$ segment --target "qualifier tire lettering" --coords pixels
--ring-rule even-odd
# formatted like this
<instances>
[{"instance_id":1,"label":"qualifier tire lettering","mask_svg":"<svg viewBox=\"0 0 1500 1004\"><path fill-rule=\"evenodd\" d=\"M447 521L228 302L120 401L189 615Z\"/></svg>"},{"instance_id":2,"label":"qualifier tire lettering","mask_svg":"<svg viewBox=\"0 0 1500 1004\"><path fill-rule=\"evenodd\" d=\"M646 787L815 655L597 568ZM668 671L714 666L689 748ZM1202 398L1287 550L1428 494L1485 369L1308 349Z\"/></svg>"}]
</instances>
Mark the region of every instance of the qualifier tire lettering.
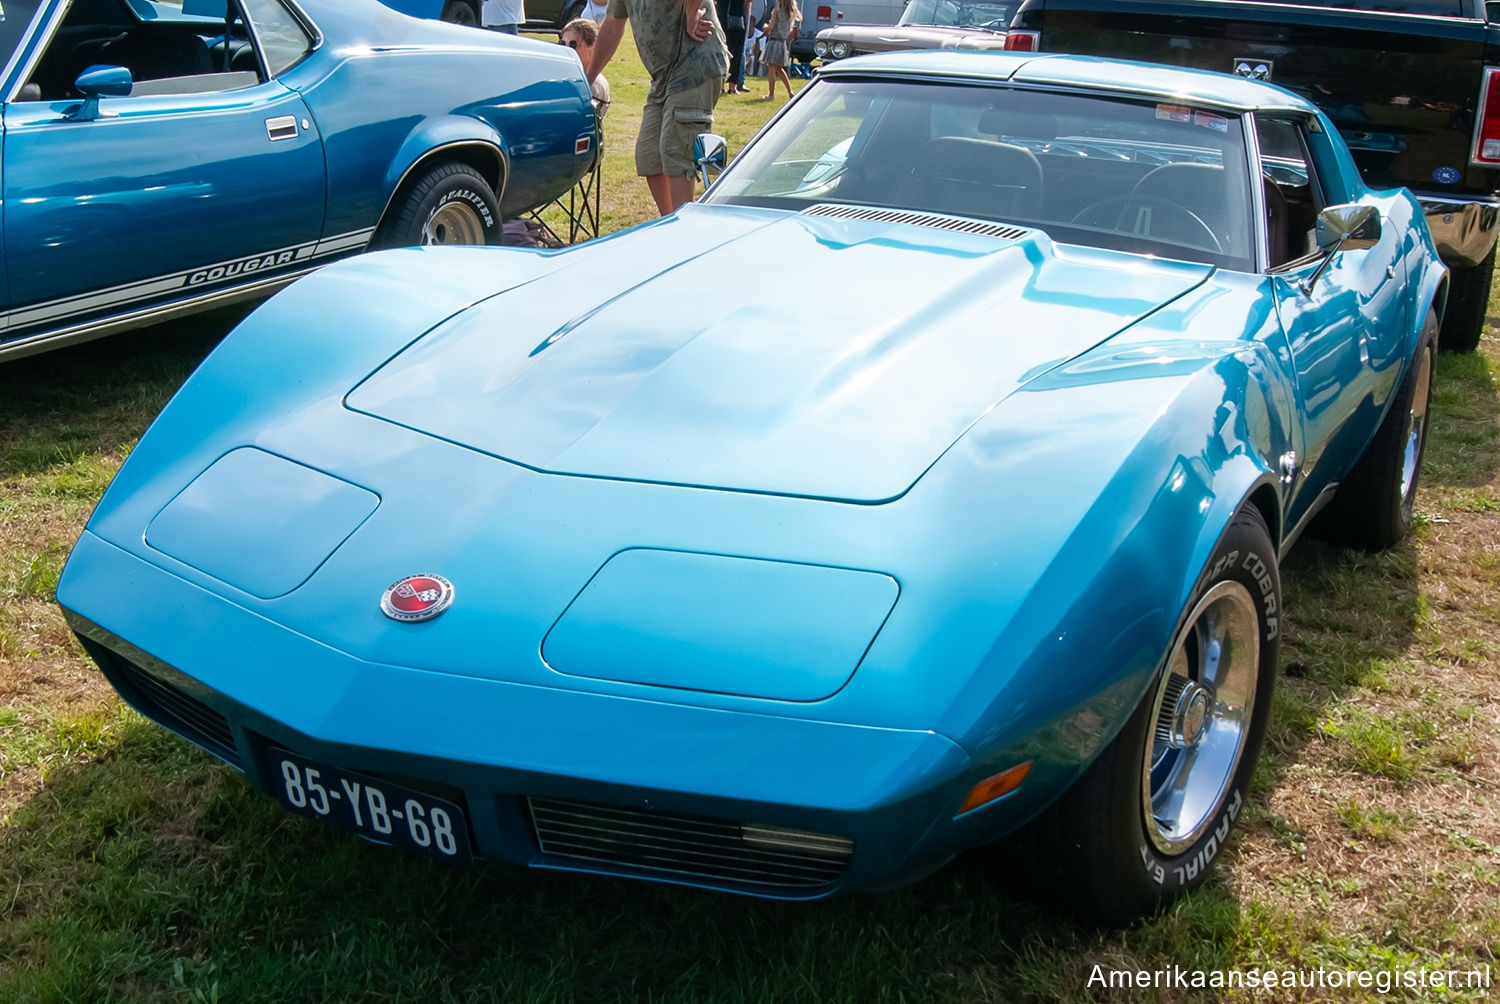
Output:
<instances>
[{"instance_id":1,"label":"qualifier tire lettering","mask_svg":"<svg viewBox=\"0 0 1500 1004\"><path fill-rule=\"evenodd\" d=\"M445 202L462 200L474 206L481 216L486 227L494 226L494 222L489 203L478 193L468 189L463 189L453 193L449 199L442 200ZM433 209L435 213L440 206Z\"/></svg>"},{"instance_id":2,"label":"qualifier tire lettering","mask_svg":"<svg viewBox=\"0 0 1500 1004\"><path fill-rule=\"evenodd\" d=\"M430 244L499 244L501 237L500 202L484 177L467 163L446 161L433 164L397 196L373 243L378 248Z\"/></svg>"}]
</instances>

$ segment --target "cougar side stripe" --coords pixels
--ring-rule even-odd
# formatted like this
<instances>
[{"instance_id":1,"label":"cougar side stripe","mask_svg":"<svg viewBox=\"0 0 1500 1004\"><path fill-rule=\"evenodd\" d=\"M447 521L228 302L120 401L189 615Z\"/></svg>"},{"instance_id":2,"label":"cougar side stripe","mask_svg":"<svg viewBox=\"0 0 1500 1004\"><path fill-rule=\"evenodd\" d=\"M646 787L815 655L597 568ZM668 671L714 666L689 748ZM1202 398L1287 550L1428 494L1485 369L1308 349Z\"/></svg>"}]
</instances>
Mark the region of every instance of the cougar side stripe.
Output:
<instances>
[{"instance_id":1,"label":"cougar side stripe","mask_svg":"<svg viewBox=\"0 0 1500 1004\"><path fill-rule=\"evenodd\" d=\"M138 301L160 298L178 290L190 290L196 287L217 288L227 280L240 279L305 263L324 256L356 250L367 244L375 228L366 228L318 241L304 243L198 267L166 276L155 277L14 310L9 314L8 327L21 328L58 320L77 314L127 306Z\"/></svg>"}]
</instances>

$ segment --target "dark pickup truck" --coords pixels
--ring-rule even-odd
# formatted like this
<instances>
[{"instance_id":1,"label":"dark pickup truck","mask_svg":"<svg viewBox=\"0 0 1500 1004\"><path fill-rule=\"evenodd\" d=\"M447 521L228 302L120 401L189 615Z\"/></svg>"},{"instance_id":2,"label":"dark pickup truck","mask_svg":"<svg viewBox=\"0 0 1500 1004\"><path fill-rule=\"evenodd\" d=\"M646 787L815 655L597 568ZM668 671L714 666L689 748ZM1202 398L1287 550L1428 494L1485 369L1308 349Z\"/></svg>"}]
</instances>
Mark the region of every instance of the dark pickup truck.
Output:
<instances>
[{"instance_id":1,"label":"dark pickup truck","mask_svg":"<svg viewBox=\"0 0 1500 1004\"><path fill-rule=\"evenodd\" d=\"M1482 0L1340 0L1333 2L1270 0L1024 0L1012 21L1008 48L1104 55L1228 72L1271 80L1313 101L1328 114L1348 143L1367 182L1378 187L1408 186L1418 198L1451 277L1441 341L1448 350L1469 351L1477 345L1486 316L1500 215L1500 2L1492 0L1496 22L1490 22Z\"/></svg>"}]
</instances>

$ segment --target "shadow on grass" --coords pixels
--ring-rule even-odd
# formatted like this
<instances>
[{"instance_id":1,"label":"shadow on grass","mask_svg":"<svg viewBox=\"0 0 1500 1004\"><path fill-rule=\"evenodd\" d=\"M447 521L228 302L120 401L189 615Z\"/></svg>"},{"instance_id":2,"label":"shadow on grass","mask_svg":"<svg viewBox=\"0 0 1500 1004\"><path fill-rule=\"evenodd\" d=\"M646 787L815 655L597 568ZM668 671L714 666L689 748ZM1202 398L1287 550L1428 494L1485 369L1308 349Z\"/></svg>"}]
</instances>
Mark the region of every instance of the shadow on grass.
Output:
<instances>
[{"instance_id":1,"label":"shadow on grass","mask_svg":"<svg viewBox=\"0 0 1500 1004\"><path fill-rule=\"evenodd\" d=\"M1255 804L1264 805L1265 793L1285 784L1288 770L1305 759L1306 746L1323 736L1331 740L1336 766L1370 777L1406 782L1418 771L1425 757L1423 729L1397 717L1375 718L1346 707L1346 699L1362 688L1385 688L1390 677L1400 674L1423 619L1418 548L1411 537L1386 552L1371 553L1331 546L1310 536L1300 540L1282 566L1285 617L1278 690L1255 783ZM1495 446L1495 390L1486 358L1479 354L1440 357L1422 485L1425 491L1443 491L1456 484L1487 484L1500 462ZM1259 810L1247 823L1262 830L1272 843L1294 848L1302 838L1285 819Z\"/></svg>"},{"instance_id":2,"label":"shadow on grass","mask_svg":"<svg viewBox=\"0 0 1500 1004\"><path fill-rule=\"evenodd\" d=\"M201 360L250 308L242 305L206 313L0 364L0 477L39 474L61 463L70 463L84 455L114 453L134 443L160 409Z\"/></svg>"},{"instance_id":3,"label":"shadow on grass","mask_svg":"<svg viewBox=\"0 0 1500 1004\"><path fill-rule=\"evenodd\" d=\"M1424 484L1434 488L1473 488L1490 484L1500 470L1500 400L1490 357L1482 350L1465 354L1439 354L1433 380L1433 406L1422 476Z\"/></svg>"},{"instance_id":4,"label":"shadow on grass","mask_svg":"<svg viewBox=\"0 0 1500 1004\"><path fill-rule=\"evenodd\" d=\"M1155 996L1090 991L1091 969L1228 965L1240 907L1216 885L1164 917L1129 932L1095 933L1009 896L1002 875L1026 862L970 857L905 890L809 903L782 903L609 878L483 865L453 871L287 814L233 771L133 716L95 761L59 770L0 829L0 854L9 876L0 903L0 993L4 1000L463 1001L609 1001L1151 1000Z\"/></svg>"},{"instance_id":5,"label":"shadow on grass","mask_svg":"<svg viewBox=\"0 0 1500 1004\"><path fill-rule=\"evenodd\" d=\"M1283 638L1282 673L1295 699L1278 705L1288 719L1273 731L1279 755L1293 760L1301 746L1311 739L1316 718L1358 686L1377 685L1404 658L1414 638L1420 614L1418 555L1409 540L1384 553L1373 554L1331 546L1316 540L1302 540L1283 566L1284 605L1288 615L1288 629Z\"/></svg>"}]
</instances>

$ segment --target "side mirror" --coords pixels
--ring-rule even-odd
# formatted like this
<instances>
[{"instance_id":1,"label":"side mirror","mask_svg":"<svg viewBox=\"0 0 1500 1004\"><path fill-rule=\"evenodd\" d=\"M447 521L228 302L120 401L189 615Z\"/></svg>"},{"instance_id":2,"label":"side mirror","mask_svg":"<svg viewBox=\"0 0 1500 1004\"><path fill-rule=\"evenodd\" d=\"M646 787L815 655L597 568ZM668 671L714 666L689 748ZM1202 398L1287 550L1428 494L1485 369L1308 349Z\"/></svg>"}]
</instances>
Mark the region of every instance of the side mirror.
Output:
<instances>
[{"instance_id":1,"label":"side mirror","mask_svg":"<svg viewBox=\"0 0 1500 1004\"><path fill-rule=\"evenodd\" d=\"M88 121L99 118L99 101L102 96L128 96L133 90L133 78L131 72L123 66L105 65L94 65L85 69L76 79L74 87L86 97L83 103L68 110L64 117L77 121Z\"/></svg>"},{"instance_id":2,"label":"side mirror","mask_svg":"<svg viewBox=\"0 0 1500 1004\"><path fill-rule=\"evenodd\" d=\"M727 163L727 142L723 136L711 133L700 133L695 137L693 154L695 164L700 171L705 189L710 183L710 167L716 174L723 171Z\"/></svg>"},{"instance_id":3,"label":"side mirror","mask_svg":"<svg viewBox=\"0 0 1500 1004\"><path fill-rule=\"evenodd\" d=\"M1315 271L1302 285L1302 293L1310 294L1316 282L1337 252L1345 250L1364 250L1375 246L1381 238L1381 220L1374 206L1355 204L1344 204L1328 207L1321 211L1316 219L1315 232L1317 244L1324 258Z\"/></svg>"},{"instance_id":4,"label":"side mirror","mask_svg":"<svg viewBox=\"0 0 1500 1004\"><path fill-rule=\"evenodd\" d=\"M1338 250L1355 250L1368 249L1379 242L1381 235L1381 223L1378 212L1372 205L1346 204L1326 208L1319 213L1316 222L1316 240L1320 250L1330 254Z\"/></svg>"}]
</instances>

